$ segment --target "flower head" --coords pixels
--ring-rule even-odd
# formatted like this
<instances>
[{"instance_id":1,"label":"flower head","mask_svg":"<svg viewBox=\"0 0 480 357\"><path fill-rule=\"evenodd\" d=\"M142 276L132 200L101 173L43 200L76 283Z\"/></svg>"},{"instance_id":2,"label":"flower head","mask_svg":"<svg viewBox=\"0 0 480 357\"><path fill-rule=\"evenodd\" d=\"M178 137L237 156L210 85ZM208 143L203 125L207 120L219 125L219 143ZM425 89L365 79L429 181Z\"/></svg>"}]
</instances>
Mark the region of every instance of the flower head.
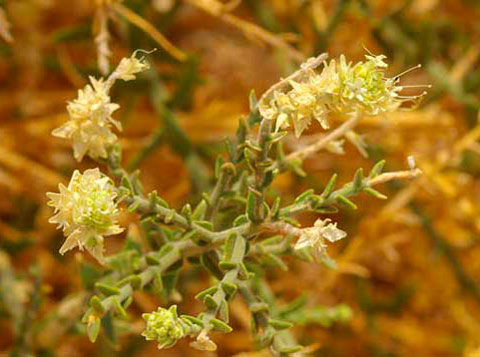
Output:
<instances>
[{"instance_id":1,"label":"flower head","mask_svg":"<svg viewBox=\"0 0 480 357\"><path fill-rule=\"evenodd\" d=\"M144 57L140 58L141 59L136 58L136 54L138 50L133 53L131 57L127 58L123 58L117 67L113 75L115 77L123 80L128 81L136 79L135 75L148 69L149 69L149 64L146 62Z\"/></svg>"},{"instance_id":2,"label":"flower head","mask_svg":"<svg viewBox=\"0 0 480 357\"><path fill-rule=\"evenodd\" d=\"M112 145L117 141L117 137L110 129L114 126L121 131L121 124L112 118L112 113L119 108L119 104L111 103L109 93L110 83L101 79L97 80L90 76L90 84L83 89L78 91L78 97L67 105L70 120L66 123L52 132L52 135L62 138L71 139L73 143L74 156L79 162L86 154L95 159L107 157L107 148Z\"/></svg>"},{"instance_id":3,"label":"flower head","mask_svg":"<svg viewBox=\"0 0 480 357\"><path fill-rule=\"evenodd\" d=\"M158 342L158 348L160 349L169 348L176 344L177 341L187 336L197 333L199 326L192 324L189 320L185 320L177 315L177 305L172 305L168 310L160 307L155 311L151 313L146 313L141 316L146 322L146 327L142 334L147 340L154 340Z\"/></svg>"},{"instance_id":4,"label":"flower head","mask_svg":"<svg viewBox=\"0 0 480 357\"><path fill-rule=\"evenodd\" d=\"M325 240L331 242L335 242L346 237L346 233L336 227L336 223L330 223L330 219L326 219L324 220L318 219L315 223L313 227L305 228L301 230L300 236L294 247L297 250L309 247L313 249L314 256L320 259L326 256L326 247Z\"/></svg>"},{"instance_id":5,"label":"flower head","mask_svg":"<svg viewBox=\"0 0 480 357\"><path fill-rule=\"evenodd\" d=\"M55 214L48 222L58 224L58 228L62 228L67 239L60 249L60 255L78 246L81 251L85 247L98 261L103 262L104 236L121 233L124 229L116 224L118 211L114 186L111 180L97 169L88 169L82 174L78 171L74 172L68 186L59 185L60 193L46 193L49 200L48 205L55 208Z\"/></svg>"},{"instance_id":6,"label":"flower head","mask_svg":"<svg viewBox=\"0 0 480 357\"><path fill-rule=\"evenodd\" d=\"M107 158L108 154L108 148L115 144L118 138L112 131L112 126L121 131L121 124L112 118L112 114L119 108L118 104L112 103L109 94L111 88L117 79L128 81L135 79L135 75L149 68L149 64L144 61L144 58L138 59L135 56L137 51L129 58L124 58L107 80L90 77L90 84L86 85L84 89L78 91L78 97L72 101L68 103L67 108L69 115L69 120L63 125L52 132L53 136L73 140L74 157L80 162L85 155L87 155L94 159Z\"/></svg>"},{"instance_id":7,"label":"flower head","mask_svg":"<svg viewBox=\"0 0 480 357\"><path fill-rule=\"evenodd\" d=\"M376 115L398 109L403 101L414 100L422 96L402 97L398 94L404 87L398 86L399 76L389 78L385 76L385 71L389 66L384 62L385 56L366 55L366 62L348 63L342 54L339 61L332 60L324 63L324 67L320 74L311 69L307 70L303 80L299 81L292 80L288 82L292 88L287 92L275 91L269 102L260 104L260 113L264 118L276 120L276 129L284 128L293 124L297 138L309 126L313 119L317 120L324 129L328 129L327 113L333 113L350 115L355 114Z\"/></svg>"}]
</instances>

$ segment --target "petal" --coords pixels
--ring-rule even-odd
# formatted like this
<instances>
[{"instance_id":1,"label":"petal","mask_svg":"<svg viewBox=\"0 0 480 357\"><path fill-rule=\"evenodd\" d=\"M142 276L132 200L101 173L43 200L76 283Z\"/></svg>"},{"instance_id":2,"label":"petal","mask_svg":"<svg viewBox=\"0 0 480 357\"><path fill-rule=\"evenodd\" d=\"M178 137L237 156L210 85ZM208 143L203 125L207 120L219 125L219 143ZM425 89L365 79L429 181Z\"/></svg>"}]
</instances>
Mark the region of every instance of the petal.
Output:
<instances>
[{"instance_id":1,"label":"petal","mask_svg":"<svg viewBox=\"0 0 480 357\"><path fill-rule=\"evenodd\" d=\"M81 248L80 241L81 234L80 230L76 230L76 231L69 235L65 242L64 243L61 247L59 251L60 254L62 255L66 252L78 246Z\"/></svg>"}]
</instances>

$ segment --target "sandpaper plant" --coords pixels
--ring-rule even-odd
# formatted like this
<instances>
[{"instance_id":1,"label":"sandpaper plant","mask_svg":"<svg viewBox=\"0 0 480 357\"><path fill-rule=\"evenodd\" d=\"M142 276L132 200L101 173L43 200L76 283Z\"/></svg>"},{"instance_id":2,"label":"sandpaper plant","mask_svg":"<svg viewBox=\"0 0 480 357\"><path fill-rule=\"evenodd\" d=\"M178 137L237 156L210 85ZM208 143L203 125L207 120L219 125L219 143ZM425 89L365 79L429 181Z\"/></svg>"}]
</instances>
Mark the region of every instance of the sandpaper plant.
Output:
<instances>
[{"instance_id":1,"label":"sandpaper plant","mask_svg":"<svg viewBox=\"0 0 480 357\"><path fill-rule=\"evenodd\" d=\"M292 202L283 202L279 196L274 199L269 195L276 176L289 170L299 175L307 175L302 169L302 161L307 157L336 143L343 138L356 137L352 130L363 115L377 115L396 110L407 100L415 100L420 96L402 97L399 77L387 78L385 56L368 55L365 62L351 64L342 56L339 62L326 62L326 54L308 60L294 74L272 86L258 101L254 94L250 95L250 113L240 120L235 139L227 143L226 153L217 159L214 170L214 186L197 200L177 209L165 202L155 191L145 193L138 172L129 172L122 165L122 150L113 129L122 129L112 115L119 105L111 102L109 91L117 80L131 81L139 73L149 68L144 58L138 59L135 54L125 59L107 79L90 79L90 83L68 106L70 121L54 131L55 135L72 141L75 159L80 160L87 155L104 167L104 172L97 168L74 173L68 187L60 185L60 193L48 193L56 213L51 222L60 225L67 239L60 253L77 247L87 249L103 266L103 274L95 284L95 290L83 318L90 340L95 341L102 326L112 326L112 321L127 318L127 308L133 301L135 291L142 290L162 297L166 304L155 311L143 314L145 328L142 334L146 339L156 341L160 349L172 347L182 338L192 338L191 347L201 350L216 350L211 332L227 333L232 331L229 321L229 304L236 295L241 296L252 316L252 331L258 349L269 348L276 354L287 354L303 350L289 330L302 311L282 312L258 290L258 282L264 271L274 268L288 269L283 257L322 263L333 269L336 263L327 254L328 245L347 237L340 224L320 215L336 213L339 207L357 208L351 197L365 193L381 199L387 198L373 187L394 179L414 178L420 174L411 159L409 170L383 173L384 161L378 162L366 176L360 167L351 181L339 187L336 173L325 184L322 192L305 191ZM194 317L170 302L178 298L177 281L182 271L196 266L204 268L212 277L213 285L195 296L204 303L204 311ZM138 215L148 247L143 247L127 237L124 249L115 254L104 256L104 243L108 236L122 232L117 216L124 209ZM328 117L332 114L347 120L318 140L286 155L283 146L288 127L293 126L298 137L316 118L326 130L329 126ZM346 306L341 305L323 313L325 322L347 321L352 313ZM295 217L304 211L319 214L318 219L312 227L301 227ZM301 303L296 310L306 308Z\"/></svg>"}]
</instances>

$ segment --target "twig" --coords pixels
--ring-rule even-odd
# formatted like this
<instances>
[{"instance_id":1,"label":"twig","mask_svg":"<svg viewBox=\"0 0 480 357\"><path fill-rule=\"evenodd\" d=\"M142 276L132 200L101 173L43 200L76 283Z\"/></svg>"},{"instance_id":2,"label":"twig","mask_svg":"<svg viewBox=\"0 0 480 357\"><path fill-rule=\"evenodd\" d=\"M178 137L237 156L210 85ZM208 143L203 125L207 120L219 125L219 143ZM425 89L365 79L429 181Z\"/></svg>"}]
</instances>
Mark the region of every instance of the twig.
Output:
<instances>
[{"instance_id":1,"label":"twig","mask_svg":"<svg viewBox=\"0 0 480 357\"><path fill-rule=\"evenodd\" d=\"M103 5L98 7L95 14L94 29L94 34L96 32L95 41L97 48L97 52L98 64L100 71L103 75L108 75L110 68L109 59L111 55L111 51L109 47L109 43L110 35L108 31L108 23L107 8Z\"/></svg>"},{"instance_id":2,"label":"twig","mask_svg":"<svg viewBox=\"0 0 480 357\"><path fill-rule=\"evenodd\" d=\"M232 6L225 5L215 0L204 1L200 0L187 0L187 2L203 10L213 16L217 17L239 29L247 35L254 36L266 43L278 48L284 49L290 57L299 62L303 62L305 60L305 56L300 52L291 46L280 37L254 24L237 17L227 12L232 9Z\"/></svg>"},{"instance_id":3,"label":"twig","mask_svg":"<svg viewBox=\"0 0 480 357\"><path fill-rule=\"evenodd\" d=\"M422 171L421 170L417 168L417 169L401 171L384 173L371 180L370 181L370 185L376 185L390 181L395 180L412 179L422 175Z\"/></svg>"},{"instance_id":4,"label":"twig","mask_svg":"<svg viewBox=\"0 0 480 357\"><path fill-rule=\"evenodd\" d=\"M287 155L286 159L287 161L296 160L302 160L326 147L330 142L339 138L355 127L358 122L360 117L356 115L351 118L322 138L317 142L300 150Z\"/></svg>"}]
</instances>

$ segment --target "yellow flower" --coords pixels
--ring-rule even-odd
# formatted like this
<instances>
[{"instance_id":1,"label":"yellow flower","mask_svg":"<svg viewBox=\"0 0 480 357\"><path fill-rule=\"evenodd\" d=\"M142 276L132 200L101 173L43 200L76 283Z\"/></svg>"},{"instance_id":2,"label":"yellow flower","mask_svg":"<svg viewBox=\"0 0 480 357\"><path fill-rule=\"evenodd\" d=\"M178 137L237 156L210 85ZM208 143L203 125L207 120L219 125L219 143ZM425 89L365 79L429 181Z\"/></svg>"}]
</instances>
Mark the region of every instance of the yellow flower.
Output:
<instances>
[{"instance_id":1,"label":"yellow flower","mask_svg":"<svg viewBox=\"0 0 480 357\"><path fill-rule=\"evenodd\" d=\"M389 78L384 75L388 65L384 62L385 56L366 55L366 62L360 62L356 64L348 63L342 54L339 61L331 60L328 64L326 61L320 74L311 69L306 72L302 81L288 81L292 89L286 92L275 92L269 102L260 104L260 113L264 118L276 120L276 130L283 129L293 124L297 138L309 126L313 119L317 120L325 130L329 127L326 117L328 113L333 113L349 115L376 115L397 110L403 102L417 99L423 95L410 97L402 97L398 94L404 87L398 86L399 76Z\"/></svg>"},{"instance_id":2,"label":"yellow flower","mask_svg":"<svg viewBox=\"0 0 480 357\"><path fill-rule=\"evenodd\" d=\"M115 188L110 178L102 174L99 168L86 170L82 175L77 169L73 174L68 187L61 184L59 186L60 193L46 193L49 200L48 205L55 208L55 215L49 219L50 223L58 224L58 228L62 228L67 239L60 249L60 255L78 246L81 251L85 247L99 262L103 262L104 236L121 233L123 229L115 223L118 213Z\"/></svg>"},{"instance_id":3,"label":"yellow flower","mask_svg":"<svg viewBox=\"0 0 480 357\"><path fill-rule=\"evenodd\" d=\"M326 256L326 247L325 240L331 242L335 242L346 237L346 233L336 227L336 223L330 223L330 219L326 219L324 220L318 219L312 227L301 229L300 237L296 243L294 248L298 250L303 249L308 247L312 248L314 256L320 259Z\"/></svg>"},{"instance_id":4,"label":"yellow flower","mask_svg":"<svg viewBox=\"0 0 480 357\"><path fill-rule=\"evenodd\" d=\"M67 108L70 118L68 122L53 131L52 135L62 138L71 139L73 143L74 157L80 162L86 153L94 159L103 158L108 157L107 148L112 145L117 141L117 137L110 129L114 126L121 131L121 124L112 118L112 113L119 108L119 104L111 103L109 93L110 87L108 81L106 82L102 79L97 80L90 76L91 84L87 85L83 90L78 90L78 98L68 103Z\"/></svg>"}]
</instances>

